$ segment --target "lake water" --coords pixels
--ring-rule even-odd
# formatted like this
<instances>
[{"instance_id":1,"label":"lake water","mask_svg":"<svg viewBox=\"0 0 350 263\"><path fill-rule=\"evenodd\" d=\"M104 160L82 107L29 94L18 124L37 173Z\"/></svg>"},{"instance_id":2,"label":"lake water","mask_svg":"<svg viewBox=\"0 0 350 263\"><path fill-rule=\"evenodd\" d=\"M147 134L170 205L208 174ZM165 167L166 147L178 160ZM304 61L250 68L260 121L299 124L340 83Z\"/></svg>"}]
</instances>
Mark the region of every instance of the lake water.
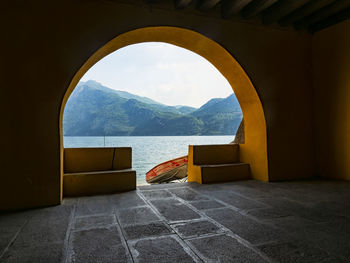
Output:
<instances>
[{"instance_id":1,"label":"lake water","mask_svg":"<svg viewBox=\"0 0 350 263\"><path fill-rule=\"evenodd\" d=\"M132 162L133 168L137 173L137 185L147 184L145 180L145 174L153 167L165 161L188 154L188 145L215 144L230 143L234 138L233 134L228 136L139 136L141 137L135 136L100 137L64 137L64 147L67 148L90 147L126 147L124 146L132 147Z\"/></svg>"}]
</instances>

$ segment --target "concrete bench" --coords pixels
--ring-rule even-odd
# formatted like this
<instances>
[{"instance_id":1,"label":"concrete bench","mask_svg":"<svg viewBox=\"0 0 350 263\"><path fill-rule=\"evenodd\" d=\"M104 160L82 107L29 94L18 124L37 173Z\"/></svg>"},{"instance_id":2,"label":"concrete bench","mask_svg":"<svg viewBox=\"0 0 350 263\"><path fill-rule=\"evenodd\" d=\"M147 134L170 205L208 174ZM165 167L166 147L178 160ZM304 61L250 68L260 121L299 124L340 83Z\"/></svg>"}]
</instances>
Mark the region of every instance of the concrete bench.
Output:
<instances>
[{"instance_id":1,"label":"concrete bench","mask_svg":"<svg viewBox=\"0 0 350 263\"><path fill-rule=\"evenodd\" d=\"M117 192L127 191L136 189L136 172L130 168L132 168L132 151L131 147L119 147L115 148L64 148L64 165L63 188L63 192L64 196L79 196L99 194L107 194Z\"/></svg>"},{"instance_id":2,"label":"concrete bench","mask_svg":"<svg viewBox=\"0 0 350 263\"><path fill-rule=\"evenodd\" d=\"M222 144L218 145L189 145L188 164L188 182L196 182L204 184L209 183L215 183L233 181L246 179L250 179L250 168L249 164L240 162L239 155L239 144Z\"/></svg>"}]
</instances>

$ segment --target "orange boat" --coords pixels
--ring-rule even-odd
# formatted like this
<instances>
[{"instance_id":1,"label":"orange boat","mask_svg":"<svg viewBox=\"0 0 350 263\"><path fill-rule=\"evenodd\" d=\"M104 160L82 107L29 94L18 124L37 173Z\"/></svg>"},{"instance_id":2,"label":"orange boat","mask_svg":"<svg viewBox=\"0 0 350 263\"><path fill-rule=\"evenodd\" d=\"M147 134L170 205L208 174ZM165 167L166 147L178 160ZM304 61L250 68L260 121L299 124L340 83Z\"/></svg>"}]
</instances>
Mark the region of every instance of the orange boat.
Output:
<instances>
[{"instance_id":1,"label":"orange boat","mask_svg":"<svg viewBox=\"0 0 350 263\"><path fill-rule=\"evenodd\" d=\"M149 183L164 183L180 179L187 177L187 170L188 156L183 156L181 157L167 161L156 166L146 173L146 181Z\"/></svg>"}]
</instances>

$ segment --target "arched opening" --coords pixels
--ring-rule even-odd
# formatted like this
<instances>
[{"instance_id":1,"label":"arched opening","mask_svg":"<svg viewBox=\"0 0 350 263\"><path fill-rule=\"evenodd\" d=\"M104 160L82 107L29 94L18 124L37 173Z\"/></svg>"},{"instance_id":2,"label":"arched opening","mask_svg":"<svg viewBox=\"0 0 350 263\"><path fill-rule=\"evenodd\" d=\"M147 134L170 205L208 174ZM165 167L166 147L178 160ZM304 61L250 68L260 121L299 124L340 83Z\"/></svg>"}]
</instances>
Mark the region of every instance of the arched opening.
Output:
<instances>
[{"instance_id":1,"label":"arched opening","mask_svg":"<svg viewBox=\"0 0 350 263\"><path fill-rule=\"evenodd\" d=\"M266 123L262 105L258 96L249 78L237 61L222 47L219 44L200 34L190 30L174 27L162 27L150 27L134 30L120 35L110 41L91 56L78 71L73 78L67 90L62 103L59 123L60 127L61 171L61 197L62 195L63 157L63 142L62 121L65 105L71 93L82 77L94 64L107 55L123 47L133 44L145 42L164 42L178 46L192 51L203 57L213 64L229 82L241 106L244 119L245 143L240 146L240 160L250 164L251 174L254 179L268 181L267 141L266 130Z\"/></svg>"}]
</instances>

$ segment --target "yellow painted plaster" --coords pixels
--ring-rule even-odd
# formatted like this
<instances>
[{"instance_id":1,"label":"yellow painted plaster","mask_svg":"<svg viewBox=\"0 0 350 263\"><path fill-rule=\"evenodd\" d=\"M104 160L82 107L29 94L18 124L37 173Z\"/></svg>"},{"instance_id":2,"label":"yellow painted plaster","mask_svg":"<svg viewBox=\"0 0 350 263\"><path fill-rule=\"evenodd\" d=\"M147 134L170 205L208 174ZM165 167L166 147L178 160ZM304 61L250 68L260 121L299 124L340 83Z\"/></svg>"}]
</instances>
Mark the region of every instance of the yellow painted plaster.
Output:
<instances>
[{"instance_id":1,"label":"yellow painted plaster","mask_svg":"<svg viewBox=\"0 0 350 263\"><path fill-rule=\"evenodd\" d=\"M134 30L121 34L110 41L94 53L83 65L74 76L69 86L62 102L59 123L60 127L61 147L61 153L63 149L62 120L65 105L70 95L77 84L84 74L96 63L104 57L113 52L123 47L133 44L145 42L164 42L188 49L204 57L216 67L228 81L233 89L241 106L245 122L245 144L240 147L240 160L250 164L252 177L259 180L268 181L268 168L267 145L266 123L263 108L259 98L249 78L237 61L233 58L231 54L216 42L198 33L191 30L176 27L158 26L156 27L147 27ZM62 177L63 171L60 172Z\"/></svg>"}]
</instances>

